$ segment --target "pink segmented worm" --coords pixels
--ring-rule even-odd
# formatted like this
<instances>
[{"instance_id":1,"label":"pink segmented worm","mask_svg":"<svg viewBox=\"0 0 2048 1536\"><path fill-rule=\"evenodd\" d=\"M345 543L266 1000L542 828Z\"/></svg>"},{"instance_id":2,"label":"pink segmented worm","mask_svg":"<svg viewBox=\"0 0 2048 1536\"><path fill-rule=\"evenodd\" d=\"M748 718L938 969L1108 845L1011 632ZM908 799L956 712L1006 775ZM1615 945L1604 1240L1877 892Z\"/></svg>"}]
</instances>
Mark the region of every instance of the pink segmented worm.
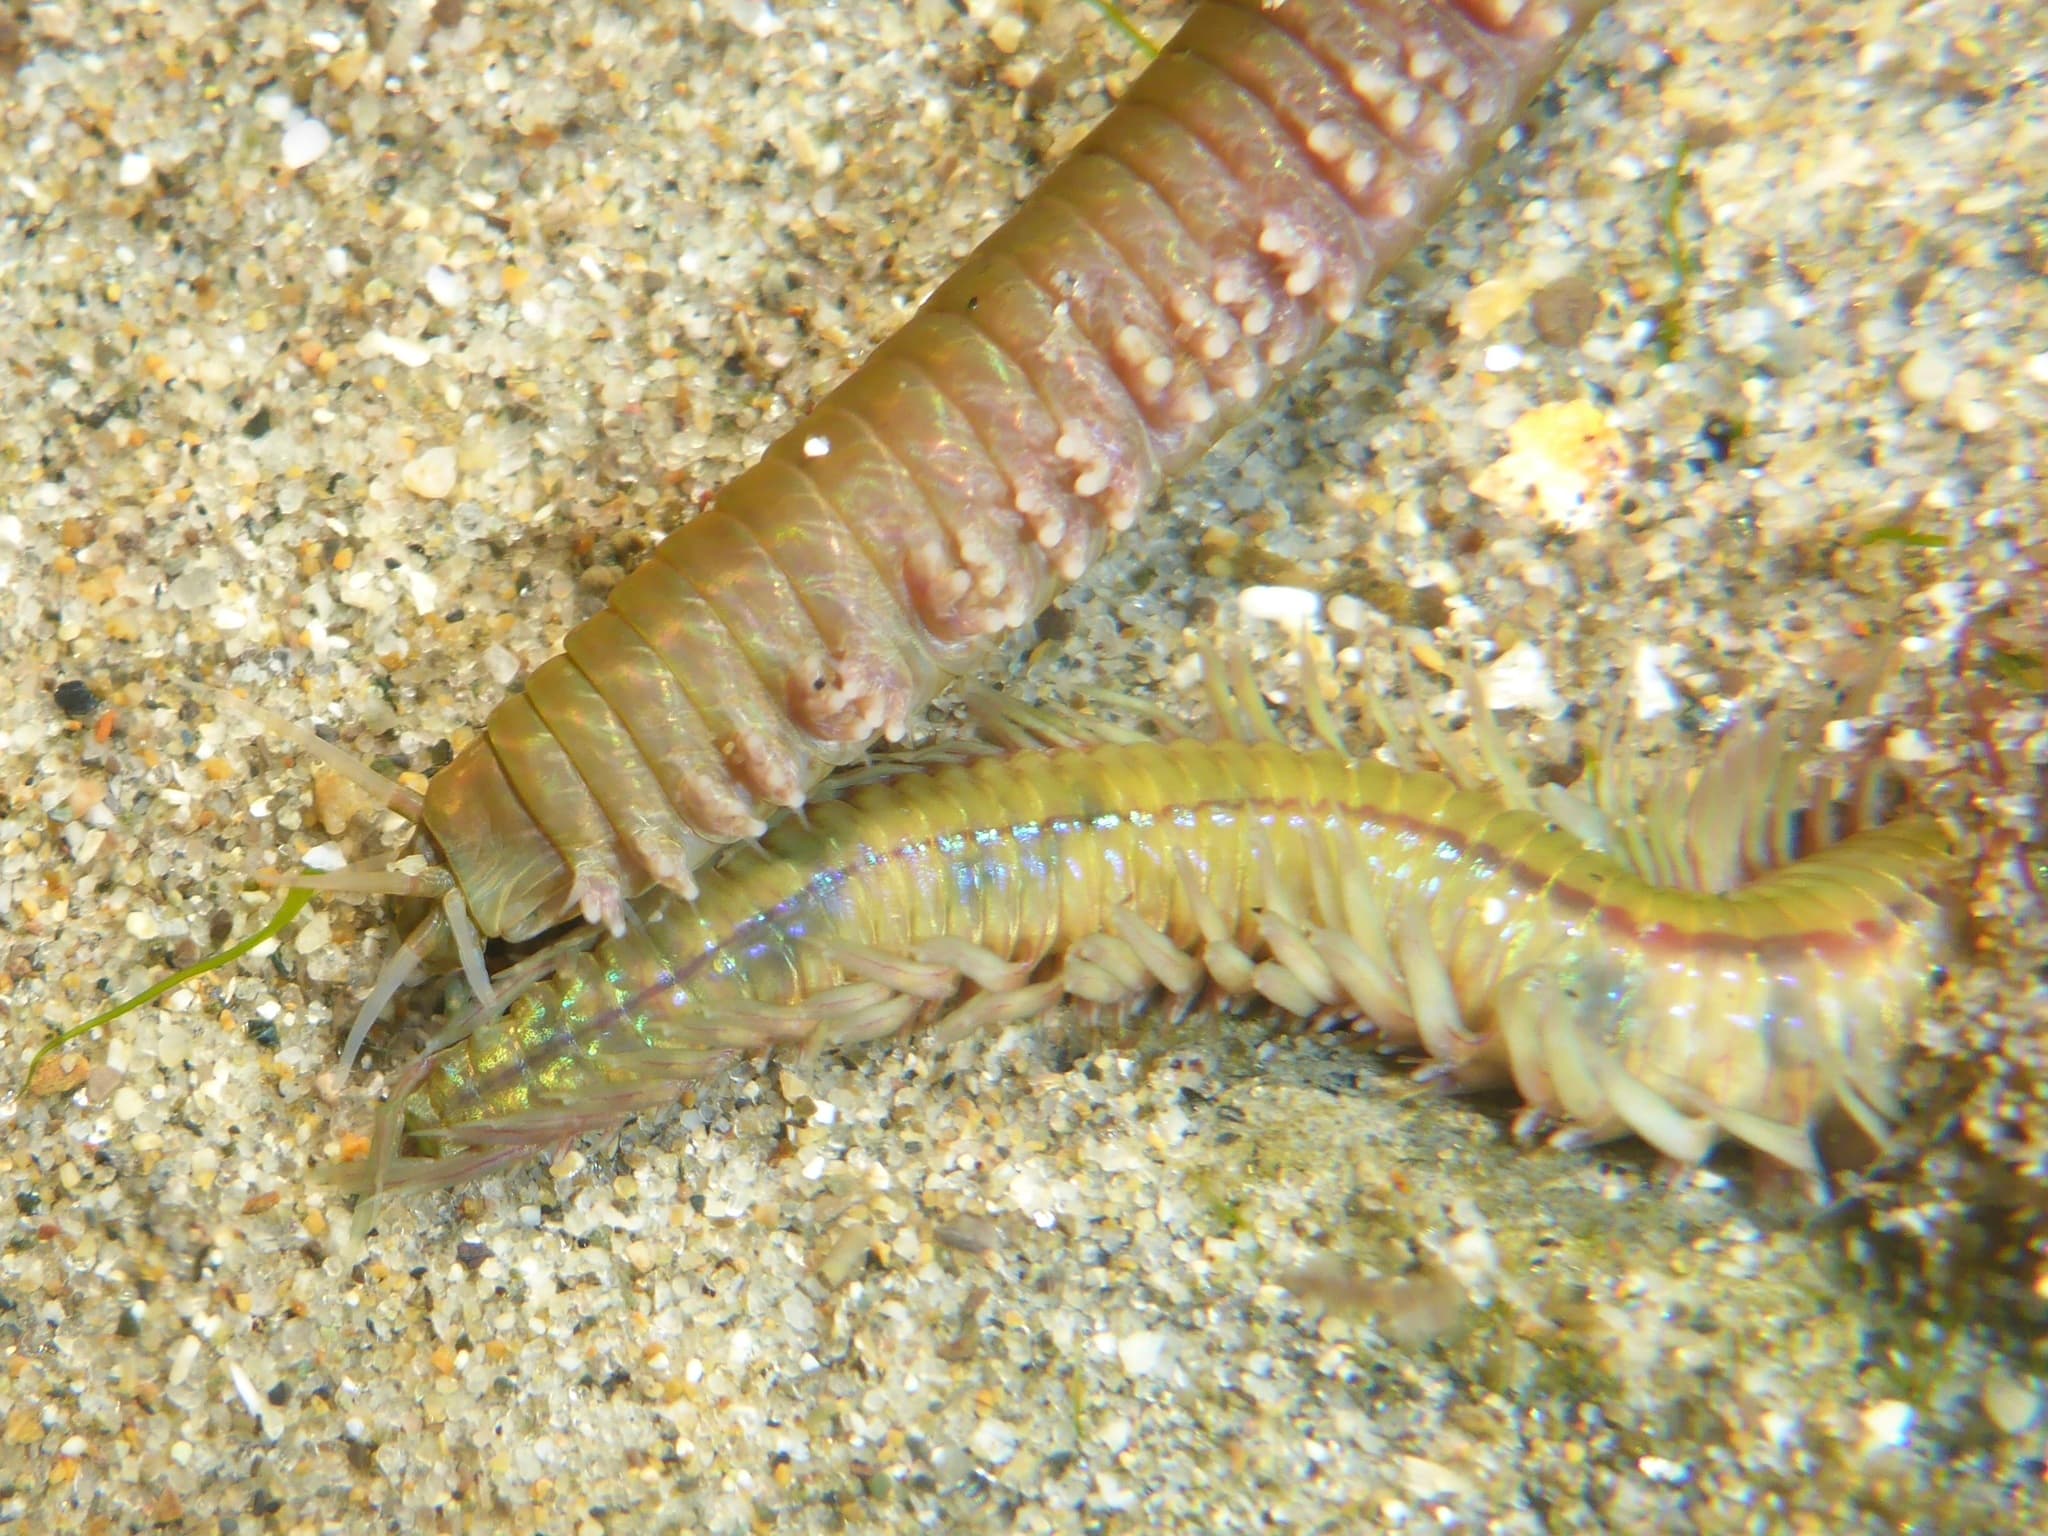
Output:
<instances>
[{"instance_id":1,"label":"pink segmented worm","mask_svg":"<svg viewBox=\"0 0 2048 1536\"><path fill-rule=\"evenodd\" d=\"M1092 135L894 336L625 580L414 803L388 801L419 822L419 846L436 867L423 879L348 876L339 885L438 898L390 958L350 1034L349 1056L393 993L450 939L473 979L482 980L481 939L526 939L577 915L619 931L628 898L657 884L688 896L694 868L722 844L755 835L830 769L901 732L948 680L976 667L993 638L1022 626L1137 518L1168 476L1195 460L1350 316L1478 166L1602 0L1213 0L1201 6Z\"/></svg>"}]
</instances>

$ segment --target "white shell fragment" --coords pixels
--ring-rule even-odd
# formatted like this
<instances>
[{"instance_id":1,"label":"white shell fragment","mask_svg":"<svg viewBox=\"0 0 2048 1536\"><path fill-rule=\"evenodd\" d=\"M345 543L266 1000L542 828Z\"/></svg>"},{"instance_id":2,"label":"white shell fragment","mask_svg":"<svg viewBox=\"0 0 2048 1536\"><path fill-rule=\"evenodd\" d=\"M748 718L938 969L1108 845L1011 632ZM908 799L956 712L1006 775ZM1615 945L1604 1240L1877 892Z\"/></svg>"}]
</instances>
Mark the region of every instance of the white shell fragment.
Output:
<instances>
[{"instance_id":1,"label":"white shell fragment","mask_svg":"<svg viewBox=\"0 0 2048 1536\"><path fill-rule=\"evenodd\" d=\"M424 283L429 295L436 304L446 309L458 309L468 302L470 292L468 283L460 274L443 264L434 262L426 271Z\"/></svg>"},{"instance_id":2,"label":"white shell fragment","mask_svg":"<svg viewBox=\"0 0 2048 1536\"><path fill-rule=\"evenodd\" d=\"M1298 587L1260 585L1244 588L1239 595L1239 610L1244 619L1267 622L1291 628L1300 628L1314 623L1321 612L1321 599L1315 592Z\"/></svg>"},{"instance_id":3,"label":"white shell fragment","mask_svg":"<svg viewBox=\"0 0 2048 1536\"><path fill-rule=\"evenodd\" d=\"M1681 703L1681 697L1664 669L1666 662L1678 654L1675 649L1646 642L1638 646L1632 666L1632 706L1636 720L1646 722L1675 711Z\"/></svg>"},{"instance_id":4,"label":"white shell fragment","mask_svg":"<svg viewBox=\"0 0 2048 1536\"><path fill-rule=\"evenodd\" d=\"M1562 714L1564 706L1552 683L1548 662L1542 651L1529 642L1518 642L1482 671L1481 678L1487 703L1496 710L1507 711L1523 710L1545 719L1556 719Z\"/></svg>"},{"instance_id":5,"label":"white shell fragment","mask_svg":"<svg viewBox=\"0 0 2048 1536\"><path fill-rule=\"evenodd\" d=\"M458 480L458 464L455 448L440 446L422 452L407 463L401 472L400 478L406 489L423 498L433 500L446 499L454 490Z\"/></svg>"},{"instance_id":6,"label":"white shell fragment","mask_svg":"<svg viewBox=\"0 0 2048 1536\"><path fill-rule=\"evenodd\" d=\"M280 153L281 162L290 170L304 169L321 159L332 146L333 137L329 129L317 118L299 118L288 125L283 135Z\"/></svg>"},{"instance_id":7,"label":"white shell fragment","mask_svg":"<svg viewBox=\"0 0 2048 1536\"><path fill-rule=\"evenodd\" d=\"M1547 523L1569 533L1584 532L1602 523L1608 514L1608 489L1625 474L1625 445L1607 415L1590 401L1575 400L1538 406L1522 414L1509 428L1509 452L1474 477L1469 488L1479 497L1511 511L1533 510Z\"/></svg>"}]
</instances>

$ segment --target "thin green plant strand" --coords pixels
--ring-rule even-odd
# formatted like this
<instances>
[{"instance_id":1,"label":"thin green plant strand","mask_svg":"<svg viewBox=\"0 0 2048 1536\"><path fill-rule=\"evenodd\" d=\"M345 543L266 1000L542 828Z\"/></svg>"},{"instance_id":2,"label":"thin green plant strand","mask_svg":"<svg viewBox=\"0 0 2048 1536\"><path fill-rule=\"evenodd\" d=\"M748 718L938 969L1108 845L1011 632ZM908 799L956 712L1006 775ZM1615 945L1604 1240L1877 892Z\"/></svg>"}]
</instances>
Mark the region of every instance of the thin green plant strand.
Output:
<instances>
[{"instance_id":1,"label":"thin green plant strand","mask_svg":"<svg viewBox=\"0 0 2048 1536\"><path fill-rule=\"evenodd\" d=\"M1113 0L1087 0L1088 4L1095 9L1116 29L1122 33L1150 58L1158 58L1160 50Z\"/></svg>"},{"instance_id":2,"label":"thin green plant strand","mask_svg":"<svg viewBox=\"0 0 2048 1536\"><path fill-rule=\"evenodd\" d=\"M26 1077L31 1083L43 1063L54 1053L81 1038L162 997L179 986L217 970L251 952L255 947L283 933L318 893L302 888L290 888L276 912L266 923L239 942L164 979L135 996L98 1015L52 1037L39 1048L29 1062Z\"/></svg>"}]
</instances>

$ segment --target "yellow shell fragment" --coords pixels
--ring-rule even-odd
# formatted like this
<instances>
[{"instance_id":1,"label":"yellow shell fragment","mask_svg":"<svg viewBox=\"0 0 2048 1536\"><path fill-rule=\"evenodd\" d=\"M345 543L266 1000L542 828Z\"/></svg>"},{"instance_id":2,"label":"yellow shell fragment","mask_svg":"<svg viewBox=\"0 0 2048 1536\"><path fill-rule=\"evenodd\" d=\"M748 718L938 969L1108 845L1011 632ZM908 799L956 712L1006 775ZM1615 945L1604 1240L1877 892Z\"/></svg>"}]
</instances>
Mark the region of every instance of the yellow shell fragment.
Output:
<instances>
[{"instance_id":1,"label":"yellow shell fragment","mask_svg":"<svg viewBox=\"0 0 2048 1536\"><path fill-rule=\"evenodd\" d=\"M1605 515L1604 489L1621 478L1626 468L1625 443L1604 412L1587 400L1539 405L1520 416L1509 428L1510 451L1473 479L1470 490L1484 499L1510 509L1534 508L1547 522L1576 533L1596 525Z\"/></svg>"}]
</instances>

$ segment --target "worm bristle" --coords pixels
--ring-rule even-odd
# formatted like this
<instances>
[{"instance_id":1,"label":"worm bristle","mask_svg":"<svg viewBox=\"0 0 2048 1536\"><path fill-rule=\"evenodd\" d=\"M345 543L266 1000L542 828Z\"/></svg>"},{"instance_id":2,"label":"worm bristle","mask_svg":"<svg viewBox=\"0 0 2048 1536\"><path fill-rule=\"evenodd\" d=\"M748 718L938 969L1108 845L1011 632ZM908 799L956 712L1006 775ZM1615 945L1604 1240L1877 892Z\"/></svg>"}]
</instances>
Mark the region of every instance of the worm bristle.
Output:
<instances>
[{"instance_id":1,"label":"worm bristle","mask_svg":"<svg viewBox=\"0 0 2048 1536\"><path fill-rule=\"evenodd\" d=\"M337 1071L344 1077L351 1069L370 1032L394 998L424 969L429 956L439 949L450 933L445 907L437 906L382 958L376 979L362 1000L341 1049Z\"/></svg>"},{"instance_id":2,"label":"worm bristle","mask_svg":"<svg viewBox=\"0 0 2048 1536\"><path fill-rule=\"evenodd\" d=\"M381 773L363 760L322 738L306 726L233 693L195 680L187 685L225 713L237 715L257 725L266 734L296 746L330 770L353 783L378 804L417 825L424 819L424 801L418 793Z\"/></svg>"}]
</instances>

